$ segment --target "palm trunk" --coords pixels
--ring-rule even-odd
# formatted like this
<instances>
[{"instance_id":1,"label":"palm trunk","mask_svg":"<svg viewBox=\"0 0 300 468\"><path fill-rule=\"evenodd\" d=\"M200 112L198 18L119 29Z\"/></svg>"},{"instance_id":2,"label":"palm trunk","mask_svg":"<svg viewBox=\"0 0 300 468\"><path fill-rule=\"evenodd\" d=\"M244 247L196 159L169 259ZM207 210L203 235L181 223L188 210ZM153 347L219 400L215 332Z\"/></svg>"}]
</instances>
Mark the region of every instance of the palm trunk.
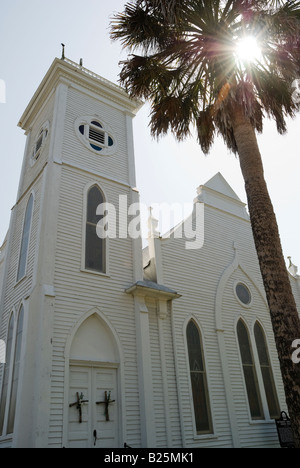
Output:
<instances>
[{"instance_id":1,"label":"palm trunk","mask_svg":"<svg viewBox=\"0 0 300 468\"><path fill-rule=\"evenodd\" d=\"M255 132L250 122L246 117L242 108L237 106L234 116L233 128L238 150L241 168L244 178L253 233L260 267L269 306L285 391L287 405L294 432L296 447L300 449L300 364L296 365L292 360L292 345L293 341L300 338L300 321L287 270L283 254L277 222L265 180L263 166Z\"/></svg>"}]
</instances>

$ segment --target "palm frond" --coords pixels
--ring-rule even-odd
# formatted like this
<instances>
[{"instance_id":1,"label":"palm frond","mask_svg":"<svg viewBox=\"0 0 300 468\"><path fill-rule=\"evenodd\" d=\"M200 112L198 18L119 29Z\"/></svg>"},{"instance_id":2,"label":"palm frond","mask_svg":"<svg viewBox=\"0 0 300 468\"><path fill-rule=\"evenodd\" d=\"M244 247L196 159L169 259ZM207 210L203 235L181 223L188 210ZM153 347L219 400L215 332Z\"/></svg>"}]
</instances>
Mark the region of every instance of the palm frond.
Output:
<instances>
[{"instance_id":1,"label":"palm frond","mask_svg":"<svg viewBox=\"0 0 300 468\"><path fill-rule=\"evenodd\" d=\"M155 138L170 131L181 141L196 127L199 142L204 152L208 152L217 133L222 135L228 147L236 153L237 149L232 128L232 116L237 102L258 133L263 130L263 115L275 119L279 133L285 132L287 115L293 117L298 109L292 98L291 84L300 75L300 1L221 0L133 0L126 4L124 13L117 14L112 21L112 39L121 41L125 48L136 53L123 62L120 77L121 83L132 96L148 99L152 106L150 130ZM261 58L250 63L238 61L236 57L237 41L248 35L255 36L261 47Z\"/></svg>"}]
</instances>

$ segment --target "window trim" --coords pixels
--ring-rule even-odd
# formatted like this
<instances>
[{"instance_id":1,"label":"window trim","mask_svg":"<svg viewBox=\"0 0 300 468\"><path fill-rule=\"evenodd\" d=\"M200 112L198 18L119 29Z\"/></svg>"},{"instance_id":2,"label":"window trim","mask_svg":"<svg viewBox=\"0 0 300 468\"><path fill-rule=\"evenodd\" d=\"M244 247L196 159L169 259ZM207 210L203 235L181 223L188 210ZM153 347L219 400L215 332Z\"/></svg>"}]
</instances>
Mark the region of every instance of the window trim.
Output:
<instances>
[{"instance_id":1,"label":"window trim","mask_svg":"<svg viewBox=\"0 0 300 468\"><path fill-rule=\"evenodd\" d=\"M276 384L274 369L274 365L270 351L270 346L268 340L268 336L262 323L256 315L250 326L244 317L241 315L235 320L235 331L237 347L239 357L239 361L245 394L245 403L246 403L249 416L249 425L262 424L267 424L274 423L274 419L270 415L268 401L259 359L254 330L257 323L262 329L267 347L270 365L274 381L277 400L280 408L280 400ZM242 321L247 330L256 374L257 383L263 416L263 419L253 419L251 413L243 366L240 349L237 330L238 322Z\"/></svg>"},{"instance_id":2,"label":"window trim","mask_svg":"<svg viewBox=\"0 0 300 468\"><path fill-rule=\"evenodd\" d=\"M50 127L50 125L49 121L48 121L43 124L35 139L31 154L30 161L31 167L33 167L37 162L40 158L40 157L45 145L45 143L49 135ZM37 149L37 147L40 140L41 139L42 139L41 143Z\"/></svg>"},{"instance_id":3,"label":"window trim","mask_svg":"<svg viewBox=\"0 0 300 468\"><path fill-rule=\"evenodd\" d=\"M192 416L194 436L194 440L208 439L217 438L214 430L213 409L210 388L211 388L210 383L209 375L207 367L207 362L205 349L205 345L204 334L195 317L191 316L185 321L184 332L184 336L186 352L186 358L188 374L188 382ZM198 432L197 429L196 417L195 413L193 391L191 377L190 361L188 341L187 333L188 327L191 322L193 322L197 329L199 334L201 348L202 352L202 356L205 372L204 371L205 379L205 385L208 415L209 425L209 431Z\"/></svg>"},{"instance_id":4,"label":"window trim","mask_svg":"<svg viewBox=\"0 0 300 468\"><path fill-rule=\"evenodd\" d=\"M241 368L241 373L243 380L245 391L245 395L250 421L251 423L261 422L266 420L265 408L264 407L261 389L261 386L259 380L259 376L257 370L256 354L256 350L253 346L253 341L246 322L241 316L236 323L236 336L238 349ZM250 349L250 351L253 363L251 366L254 372L254 376L257 393L258 399L259 399L258 403L260 407L261 415L263 417L253 417L251 411L249 396L246 379L244 371L244 365L242 357L241 349L238 331L238 326L241 321L246 331L248 338Z\"/></svg>"},{"instance_id":5,"label":"window trim","mask_svg":"<svg viewBox=\"0 0 300 468\"><path fill-rule=\"evenodd\" d=\"M267 420L274 421L276 418L271 417L266 389L262 371L262 366L260 362L259 354L256 339L255 332L255 328L257 324L262 331L265 344L266 348L267 356L269 361L269 365L268 367L271 373L272 381L272 385L274 393L275 400L275 404L277 404L279 412L277 417L280 417L280 402L278 392L276 387L276 383L273 365L270 352L270 348L265 330L261 322L257 318L253 325L253 338L255 346L255 356L254 354L255 362L257 359L258 377L258 382L261 387L261 391L263 407L266 419Z\"/></svg>"},{"instance_id":6,"label":"window trim","mask_svg":"<svg viewBox=\"0 0 300 468\"><path fill-rule=\"evenodd\" d=\"M253 305L253 295L249 286L245 281L239 280L233 283L235 284L233 286L234 290L234 294L236 299L241 306L246 309L250 309ZM246 304L240 300L242 299L239 298L236 290L238 285L242 284L249 292L251 301L247 304Z\"/></svg>"},{"instance_id":7,"label":"window trim","mask_svg":"<svg viewBox=\"0 0 300 468\"><path fill-rule=\"evenodd\" d=\"M102 194L104 203L108 202L107 201L107 196L103 187L98 181L93 181L86 185L83 191L83 210L82 233L82 242L81 263L81 267L80 271L84 273L96 276L110 278L110 270L109 251L110 253L109 244L110 240L109 237L104 240L104 245L105 267L105 272L99 272L95 270L91 270L86 268L86 236L87 214L87 199L90 189L97 185Z\"/></svg>"},{"instance_id":8,"label":"window trim","mask_svg":"<svg viewBox=\"0 0 300 468\"><path fill-rule=\"evenodd\" d=\"M109 125L104 122L102 118L96 115L83 116L76 119L75 123L74 128L76 135L84 146L95 154L99 156L111 156L116 153L118 147L117 140L112 130ZM90 130L91 128L96 131L103 132L104 139L104 143L94 140L90 138ZM103 148L101 150L93 148L92 145ZM111 146L109 139L111 139L113 143ZM83 126L83 132L79 129ZM97 121L98 125L92 124Z\"/></svg>"},{"instance_id":9,"label":"window trim","mask_svg":"<svg viewBox=\"0 0 300 468\"><path fill-rule=\"evenodd\" d=\"M29 254L30 243L31 241L32 229L34 213L35 205L35 195L34 191L32 191L29 196L27 200L26 206L23 218L22 229L22 234L20 239L18 259L18 264L16 274L16 282L15 280L16 285L20 283L23 279L27 277L28 260ZM28 232L29 232L27 244L26 255L24 274L21 276L19 276L22 249L24 233L25 223L27 212L27 211L31 197L32 197L32 210L30 220L29 228Z\"/></svg>"}]
</instances>

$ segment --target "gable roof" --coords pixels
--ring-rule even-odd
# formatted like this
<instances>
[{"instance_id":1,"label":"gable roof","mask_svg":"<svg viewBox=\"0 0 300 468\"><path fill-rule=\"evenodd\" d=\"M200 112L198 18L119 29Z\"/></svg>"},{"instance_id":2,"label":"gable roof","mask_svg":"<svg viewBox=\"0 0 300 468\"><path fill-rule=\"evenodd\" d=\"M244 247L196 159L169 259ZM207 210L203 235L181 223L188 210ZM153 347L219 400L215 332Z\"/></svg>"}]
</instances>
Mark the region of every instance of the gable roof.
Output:
<instances>
[{"instance_id":1,"label":"gable roof","mask_svg":"<svg viewBox=\"0 0 300 468\"><path fill-rule=\"evenodd\" d=\"M206 184L205 182L204 187L208 188L216 192L218 192L230 198L232 198L237 201L242 202L238 196L222 175L220 172L213 176ZM199 186L202 187L204 186Z\"/></svg>"},{"instance_id":2,"label":"gable roof","mask_svg":"<svg viewBox=\"0 0 300 468\"><path fill-rule=\"evenodd\" d=\"M204 203L206 205L242 218L249 221L249 216L246 209L246 204L241 200L228 183L222 175L221 173L218 173L204 185L200 186L197 191L198 192L198 196L195 201Z\"/></svg>"}]
</instances>

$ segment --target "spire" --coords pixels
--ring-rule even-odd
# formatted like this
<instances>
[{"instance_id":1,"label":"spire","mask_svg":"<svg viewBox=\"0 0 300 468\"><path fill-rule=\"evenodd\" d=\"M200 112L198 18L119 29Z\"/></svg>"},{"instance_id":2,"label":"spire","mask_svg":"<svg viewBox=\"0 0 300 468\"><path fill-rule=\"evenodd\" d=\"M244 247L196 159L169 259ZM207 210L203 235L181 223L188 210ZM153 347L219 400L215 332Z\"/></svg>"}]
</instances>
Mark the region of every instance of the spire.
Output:
<instances>
[{"instance_id":1,"label":"spire","mask_svg":"<svg viewBox=\"0 0 300 468\"><path fill-rule=\"evenodd\" d=\"M160 234L158 229L159 225L159 221L153 216L153 210L152 206L149 210L148 229L148 242L149 256L150 262L148 268L147 277L146 279L159 284L163 284L163 274L161 252L161 243Z\"/></svg>"},{"instance_id":2,"label":"spire","mask_svg":"<svg viewBox=\"0 0 300 468\"><path fill-rule=\"evenodd\" d=\"M293 258L289 257L288 256L289 264L288 270L293 277L298 277L298 267L292 263L292 259Z\"/></svg>"},{"instance_id":3,"label":"spire","mask_svg":"<svg viewBox=\"0 0 300 468\"><path fill-rule=\"evenodd\" d=\"M153 208L151 207L150 206L149 211L148 228L149 234L148 234L150 238L154 239L155 238L159 238L160 236L160 234L158 228L159 222L153 215Z\"/></svg>"}]
</instances>

